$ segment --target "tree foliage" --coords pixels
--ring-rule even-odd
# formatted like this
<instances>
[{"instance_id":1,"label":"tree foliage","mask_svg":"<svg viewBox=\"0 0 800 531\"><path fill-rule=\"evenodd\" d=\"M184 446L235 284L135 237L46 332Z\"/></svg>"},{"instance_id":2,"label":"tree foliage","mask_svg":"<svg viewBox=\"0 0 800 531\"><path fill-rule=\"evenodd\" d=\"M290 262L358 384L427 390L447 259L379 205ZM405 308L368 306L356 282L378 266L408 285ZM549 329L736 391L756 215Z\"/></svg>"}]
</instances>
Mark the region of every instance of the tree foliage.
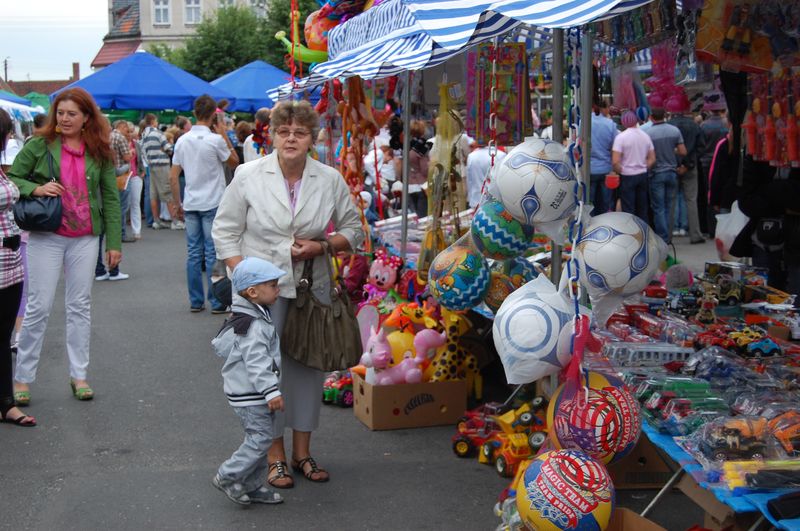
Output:
<instances>
[{"instance_id":1,"label":"tree foliage","mask_svg":"<svg viewBox=\"0 0 800 531\"><path fill-rule=\"evenodd\" d=\"M261 21L246 7L231 6L217 9L212 16L206 18L197 26L196 33L187 41L180 66L191 73L208 81L213 80L254 60L264 58L263 48L264 38Z\"/></svg>"}]
</instances>

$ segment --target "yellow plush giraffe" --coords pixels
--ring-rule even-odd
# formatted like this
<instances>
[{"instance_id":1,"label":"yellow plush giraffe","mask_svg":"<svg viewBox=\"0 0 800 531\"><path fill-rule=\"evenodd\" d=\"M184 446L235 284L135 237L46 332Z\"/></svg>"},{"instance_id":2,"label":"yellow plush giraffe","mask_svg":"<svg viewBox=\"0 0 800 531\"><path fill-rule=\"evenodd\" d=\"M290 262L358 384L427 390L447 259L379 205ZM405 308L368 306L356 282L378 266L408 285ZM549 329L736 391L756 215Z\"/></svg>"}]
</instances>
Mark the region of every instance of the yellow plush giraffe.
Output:
<instances>
[{"instance_id":1,"label":"yellow plush giraffe","mask_svg":"<svg viewBox=\"0 0 800 531\"><path fill-rule=\"evenodd\" d=\"M482 395L482 378L478 369L477 361L474 355L459 345L459 339L471 328L472 324L467 317L459 313L448 310L442 306L441 312L442 317L440 325L444 327L447 334L446 344L439 348L433 358L431 363L423 375L423 380L433 382L460 379L466 379L469 392L474 392L476 398L480 399Z\"/></svg>"}]
</instances>

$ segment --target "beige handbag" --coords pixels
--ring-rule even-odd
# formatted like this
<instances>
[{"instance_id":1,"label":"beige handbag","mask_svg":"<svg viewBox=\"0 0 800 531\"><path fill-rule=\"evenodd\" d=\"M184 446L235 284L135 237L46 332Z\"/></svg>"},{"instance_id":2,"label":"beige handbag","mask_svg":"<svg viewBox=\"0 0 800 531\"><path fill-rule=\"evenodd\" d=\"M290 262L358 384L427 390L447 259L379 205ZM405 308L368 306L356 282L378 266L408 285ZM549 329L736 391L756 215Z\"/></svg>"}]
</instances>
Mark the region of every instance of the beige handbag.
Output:
<instances>
[{"instance_id":1,"label":"beige handbag","mask_svg":"<svg viewBox=\"0 0 800 531\"><path fill-rule=\"evenodd\" d=\"M321 242L325 251L324 259L330 280L331 292L331 305L324 304L317 299L312 290L313 259L305 261L302 276L297 287L297 297L290 303L281 340L281 351L302 364L317 370L328 371L347 369L357 364L362 354L362 346L359 329L351 303L345 289L333 276L331 264L332 256L328 242Z\"/></svg>"}]
</instances>

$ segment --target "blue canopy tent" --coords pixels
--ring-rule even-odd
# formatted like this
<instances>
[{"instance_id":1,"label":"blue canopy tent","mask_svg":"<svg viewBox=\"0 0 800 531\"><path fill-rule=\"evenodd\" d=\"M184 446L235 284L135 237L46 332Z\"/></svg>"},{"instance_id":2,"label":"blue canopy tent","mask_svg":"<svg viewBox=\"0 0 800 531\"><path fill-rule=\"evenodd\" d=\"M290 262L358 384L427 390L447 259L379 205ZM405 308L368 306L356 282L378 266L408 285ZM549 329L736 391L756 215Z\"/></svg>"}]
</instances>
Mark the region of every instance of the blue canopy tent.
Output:
<instances>
[{"instance_id":1,"label":"blue canopy tent","mask_svg":"<svg viewBox=\"0 0 800 531\"><path fill-rule=\"evenodd\" d=\"M289 74L261 60L257 60L226 74L211 82L212 85L228 92L236 98L236 102L230 106L227 110L243 112L254 113L261 107L272 107L275 102L267 96L266 91L287 82L290 78Z\"/></svg>"},{"instance_id":2,"label":"blue canopy tent","mask_svg":"<svg viewBox=\"0 0 800 531\"><path fill-rule=\"evenodd\" d=\"M218 100L226 97L234 105L236 100L230 93L146 52L136 52L87 77L70 84L51 95L51 102L59 92L69 88L80 87L88 91L95 99L98 105L104 109L123 109L150 110L171 109L181 111L192 110L194 101L200 95L207 94Z\"/></svg>"},{"instance_id":3,"label":"blue canopy tent","mask_svg":"<svg viewBox=\"0 0 800 531\"><path fill-rule=\"evenodd\" d=\"M11 93L6 91L0 90L0 99L22 105L28 106L32 106L32 102L30 100L23 98Z\"/></svg>"}]
</instances>

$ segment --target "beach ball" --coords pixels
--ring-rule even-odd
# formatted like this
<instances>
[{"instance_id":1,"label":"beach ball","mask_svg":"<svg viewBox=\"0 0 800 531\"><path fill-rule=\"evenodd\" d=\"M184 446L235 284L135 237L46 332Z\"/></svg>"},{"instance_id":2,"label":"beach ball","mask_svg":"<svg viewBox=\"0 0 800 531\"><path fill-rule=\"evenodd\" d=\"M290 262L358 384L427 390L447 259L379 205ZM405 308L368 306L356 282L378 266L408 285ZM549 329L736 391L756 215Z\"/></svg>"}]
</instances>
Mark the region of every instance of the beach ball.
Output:
<instances>
[{"instance_id":1,"label":"beach ball","mask_svg":"<svg viewBox=\"0 0 800 531\"><path fill-rule=\"evenodd\" d=\"M548 375L558 373L571 360L571 353L559 353L557 348L559 333L574 316L568 312L568 304L562 304L557 308L543 297L559 297L551 283L545 277L541 277L524 285L508 296L496 313L493 325L493 341L504 368L508 384L526 384ZM540 289L543 284L548 285L554 292L544 295Z\"/></svg>"},{"instance_id":2,"label":"beach ball","mask_svg":"<svg viewBox=\"0 0 800 531\"><path fill-rule=\"evenodd\" d=\"M641 417L639 405L634 396L626 390L622 381L613 376L593 371L588 371L581 375L580 386L562 384L556 391L548 406L547 417L550 438L556 448L561 449L581 450L590 456L606 464L617 460L626 455L636 446L641 430Z\"/></svg>"},{"instance_id":3,"label":"beach ball","mask_svg":"<svg viewBox=\"0 0 800 531\"><path fill-rule=\"evenodd\" d=\"M332 20L321 14L321 9L310 13L305 22L304 29L304 34L307 46L310 49L320 51L327 51L328 47L328 31L338 24L338 20Z\"/></svg>"},{"instance_id":4,"label":"beach ball","mask_svg":"<svg viewBox=\"0 0 800 531\"><path fill-rule=\"evenodd\" d=\"M576 177L563 146L557 142L541 139L528 139L508 153L498 169L493 190L496 190L497 197L512 216L523 224L532 225L565 219L571 215L575 206L575 189Z\"/></svg>"},{"instance_id":5,"label":"beach ball","mask_svg":"<svg viewBox=\"0 0 800 531\"><path fill-rule=\"evenodd\" d=\"M543 268L538 264L530 261L523 257L518 257L507 260L504 264L503 271L509 276L517 288L534 279L544 272Z\"/></svg>"},{"instance_id":6,"label":"beach ball","mask_svg":"<svg viewBox=\"0 0 800 531\"><path fill-rule=\"evenodd\" d=\"M610 212L591 218L584 227L583 234L576 247L575 255L579 266L580 282L592 297L614 294L628 296L640 293L656 275L660 264L666 256L667 248L663 241L644 221L632 214L620 212Z\"/></svg>"},{"instance_id":7,"label":"beach ball","mask_svg":"<svg viewBox=\"0 0 800 531\"><path fill-rule=\"evenodd\" d=\"M525 252L530 246L534 231L533 226L521 223L512 216L497 199L492 198L483 202L476 211L472 221L471 228L472 240L475 246L484 256L497 260L502 260L518 256Z\"/></svg>"},{"instance_id":8,"label":"beach ball","mask_svg":"<svg viewBox=\"0 0 800 531\"><path fill-rule=\"evenodd\" d=\"M438 254L431 264L428 275L431 293L438 302L447 309L456 311L470 309L481 303L489 288L490 272L488 263L481 253L476 250L470 245L471 239L470 234L465 234L460 239Z\"/></svg>"},{"instance_id":9,"label":"beach ball","mask_svg":"<svg viewBox=\"0 0 800 531\"><path fill-rule=\"evenodd\" d=\"M560 450L543 453L532 460L516 484L516 505L520 516L527 529L542 531L554 531L572 529L599 531L605 530L610 521L615 503L615 490L609 474L604 465L582 452L571 450Z\"/></svg>"},{"instance_id":10,"label":"beach ball","mask_svg":"<svg viewBox=\"0 0 800 531\"><path fill-rule=\"evenodd\" d=\"M494 271L490 273L489 289L484 299L485 304L496 314L500 307L507 297L517 289L511 278L504 274L499 272Z\"/></svg>"}]
</instances>

